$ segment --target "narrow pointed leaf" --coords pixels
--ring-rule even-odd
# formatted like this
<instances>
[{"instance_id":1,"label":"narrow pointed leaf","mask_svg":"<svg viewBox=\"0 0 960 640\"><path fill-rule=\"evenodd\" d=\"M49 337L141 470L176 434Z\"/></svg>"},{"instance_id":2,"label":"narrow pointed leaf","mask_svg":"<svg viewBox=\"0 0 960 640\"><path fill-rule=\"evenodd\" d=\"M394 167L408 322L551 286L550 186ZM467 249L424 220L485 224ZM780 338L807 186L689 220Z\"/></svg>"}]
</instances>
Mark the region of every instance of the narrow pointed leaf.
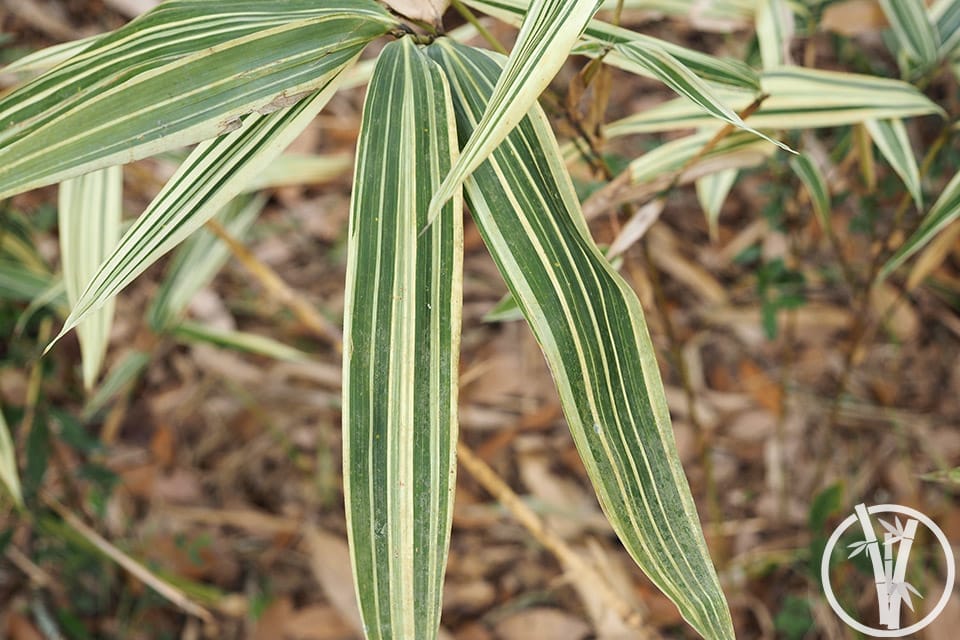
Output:
<instances>
[{"instance_id":1,"label":"narrow pointed leaf","mask_svg":"<svg viewBox=\"0 0 960 640\"><path fill-rule=\"evenodd\" d=\"M695 183L698 200L705 214L711 239L716 241L718 234L718 223L721 210L739 174L739 169L725 169L700 178Z\"/></svg>"},{"instance_id":2,"label":"narrow pointed leaf","mask_svg":"<svg viewBox=\"0 0 960 640\"><path fill-rule=\"evenodd\" d=\"M826 181L818 166L807 154L802 154L789 160L794 172L800 179L806 189L815 214L820 224L822 229L829 232L830 228L831 209L830 196Z\"/></svg>"},{"instance_id":3,"label":"narrow pointed leaf","mask_svg":"<svg viewBox=\"0 0 960 640\"><path fill-rule=\"evenodd\" d=\"M913 233L885 264L880 273L879 278L884 278L925 245L940 231L960 216L960 172L958 172L945 187L940 196L927 213L918 229Z\"/></svg>"},{"instance_id":4,"label":"narrow pointed leaf","mask_svg":"<svg viewBox=\"0 0 960 640\"><path fill-rule=\"evenodd\" d=\"M622 0L623 9L650 12L688 20L695 29L726 32L745 27L752 22L756 6L756 0L711 0L707 2L700 0ZM612 11L616 9L620 0L605 0L601 9Z\"/></svg>"},{"instance_id":5,"label":"narrow pointed leaf","mask_svg":"<svg viewBox=\"0 0 960 640\"><path fill-rule=\"evenodd\" d=\"M102 263L115 248L119 239L122 216L122 167L117 166L95 171L80 177L65 181L59 187L59 236L63 276L69 305L75 305L88 282L93 278ZM92 389L106 353L114 315L114 305L112 299L89 315L77 327L82 357L83 384L88 390Z\"/></svg>"},{"instance_id":6,"label":"narrow pointed leaf","mask_svg":"<svg viewBox=\"0 0 960 640\"><path fill-rule=\"evenodd\" d=\"M0 74L27 74L44 72L68 60L86 49L103 36L95 35L72 41L53 45L26 55L0 69Z\"/></svg>"},{"instance_id":7,"label":"narrow pointed leaf","mask_svg":"<svg viewBox=\"0 0 960 640\"><path fill-rule=\"evenodd\" d=\"M704 542L692 498L680 464L657 364L638 298L613 270L590 237L559 150L543 111L537 106L465 183L470 209L487 246L541 346L552 371L574 441L610 523L638 565L673 600L691 625L708 638L734 638L730 615ZM461 142L465 141L481 118L501 69L497 57L441 39L428 52L443 65L451 84Z\"/></svg>"},{"instance_id":8,"label":"narrow pointed leaf","mask_svg":"<svg viewBox=\"0 0 960 640\"><path fill-rule=\"evenodd\" d=\"M122 28L96 41L87 49L0 100L0 197L207 139L234 129L243 115L255 111L266 112L284 107L326 84L332 74L358 55L367 43L389 30L395 20L372 0L333 0L319 4L313 0L292 0L282 3L248 0L220 3L203 0L170 0Z\"/></svg>"},{"instance_id":9,"label":"narrow pointed leaf","mask_svg":"<svg viewBox=\"0 0 960 640\"><path fill-rule=\"evenodd\" d=\"M320 90L290 108L267 115L251 114L245 118L240 129L232 133L198 145L147 208L124 235L116 249L104 263L78 300L57 339L66 333L89 313L109 300L160 257L192 234L232 199L244 190L248 182L266 168L305 128L335 92L340 75L336 75Z\"/></svg>"},{"instance_id":10,"label":"narrow pointed leaf","mask_svg":"<svg viewBox=\"0 0 960 640\"><path fill-rule=\"evenodd\" d=\"M14 501L18 505L23 505L22 492L16 458L16 454L10 432L3 413L2 406L0 406L0 479Z\"/></svg>"},{"instance_id":11,"label":"narrow pointed leaf","mask_svg":"<svg viewBox=\"0 0 960 640\"><path fill-rule=\"evenodd\" d=\"M463 181L497 146L525 115L560 69L589 21L598 8L600 0L532 0L523 21L514 47L482 119L463 148L461 154L431 201L430 220L434 218L440 208L460 187Z\"/></svg>"},{"instance_id":12,"label":"narrow pointed leaf","mask_svg":"<svg viewBox=\"0 0 960 640\"><path fill-rule=\"evenodd\" d=\"M789 49L794 33L794 16L787 0L759 0L757 4L756 29L763 68L771 69L790 64Z\"/></svg>"},{"instance_id":13,"label":"narrow pointed leaf","mask_svg":"<svg viewBox=\"0 0 960 640\"><path fill-rule=\"evenodd\" d=\"M407 37L386 46L380 56L366 98L358 148L349 230L343 367L344 482L348 532L358 598L367 638L374 640L434 639L438 634L443 577L449 542L455 481L455 446L457 438L457 373L462 297L462 204L459 195L446 204L438 220L427 226L429 198L453 164L457 144L449 91L440 69Z\"/></svg>"},{"instance_id":14,"label":"narrow pointed leaf","mask_svg":"<svg viewBox=\"0 0 960 640\"><path fill-rule=\"evenodd\" d=\"M918 208L922 208L922 189L919 171L915 156L905 127L901 119L883 120L871 120L864 123L868 132L882 154L903 181Z\"/></svg>"},{"instance_id":15,"label":"narrow pointed leaf","mask_svg":"<svg viewBox=\"0 0 960 640\"><path fill-rule=\"evenodd\" d=\"M713 131L704 131L665 143L632 161L629 166L632 184L638 184L671 181L675 172L681 170L694 158L698 156L715 135ZM716 160L717 171L742 166L746 163L738 163L725 166L725 160L736 154L747 155L754 160L752 164L759 163L774 153L776 149L773 145L746 132L736 132L723 138L712 149L700 156L700 165Z\"/></svg>"},{"instance_id":16,"label":"narrow pointed leaf","mask_svg":"<svg viewBox=\"0 0 960 640\"><path fill-rule=\"evenodd\" d=\"M938 0L930 7L929 14L935 25L941 41L940 56L945 58L951 56L960 45L960 0Z\"/></svg>"},{"instance_id":17,"label":"narrow pointed leaf","mask_svg":"<svg viewBox=\"0 0 960 640\"><path fill-rule=\"evenodd\" d=\"M940 35L932 23L923 0L880 0L880 4L890 24L900 46L905 52L908 58L918 65L925 66L933 64L937 61L940 44Z\"/></svg>"},{"instance_id":18,"label":"narrow pointed leaf","mask_svg":"<svg viewBox=\"0 0 960 640\"><path fill-rule=\"evenodd\" d=\"M230 257L230 249L208 229L199 229L178 249L166 272L164 280L153 300L147 314L148 322L155 331L163 331L177 324L185 312L190 302L198 291L209 283ZM266 197L237 197L217 214L217 218L232 237L242 240L247 231L259 215L266 201Z\"/></svg>"},{"instance_id":19,"label":"narrow pointed leaf","mask_svg":"<svg viewBox=\"0 0 960 640\"><path fill-rule=\"evenodd\" d=\"M241 331L218 329L194 322L184 321L175 327L172 331L173 336L179 340L187 342L202 342L230 349L264 356L278 360L292 362L306 362L310 360L309 355L304 352L269 337Z\"/></svg>"}]
</instances>

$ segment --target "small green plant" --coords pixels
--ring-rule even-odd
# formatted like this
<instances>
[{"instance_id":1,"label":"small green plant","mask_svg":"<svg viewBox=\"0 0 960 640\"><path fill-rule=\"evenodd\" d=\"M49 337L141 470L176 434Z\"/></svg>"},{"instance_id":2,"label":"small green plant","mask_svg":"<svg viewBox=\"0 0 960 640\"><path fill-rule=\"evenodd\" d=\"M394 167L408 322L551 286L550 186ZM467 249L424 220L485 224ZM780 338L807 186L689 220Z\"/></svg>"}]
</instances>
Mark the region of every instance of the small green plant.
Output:
<instances>
[{"instance_id":1,"label":"small green plant","mask_svg":"<svg viewBox=\"0 0 960 640\"><path fill-rule=\"evenodd\" d=\"M595 20L599 0L468 0L464 4L521 27L510 57L461 44L436 25L407 20L372 0L205 1L169 0L115 32L38 52L7 70L42 74L0 99L0 198L59 182L63 278L70 311L59 336L77 328L83 353L83 380L92 389L105 351L115 295L164 254L189 238L171 268L173 274L148 315L154 329L298 357L303 355L238 336L219 336L181 320L185 303L227 256L201 227L213 218L241 234L264 201L246 193L343 86L368 83L355 166L348 241L343 370L344 489L355 582L367 638L436 638L455 487L464 200L519 309L537 337L553 374L571 433L606 515L630 555L699 633L708 638L733 638L731 615L713 567L677 453L659 371L639 301L586 230L584 213L695 180L711 229L739 171L777 152L777 131L853 125L864 129L922 207L922 185L901 118L942 112L908 82L792 66L788 54L794 26L792 5L780 0L763 0L754 11L718 2L726 19L755 20L761 71ZM629 163L620 176L580 204L559 146L537 99L572 52L665 82L680 98L605 126L605 137L696 128L699 132L663 145ZM905 78L917 78L955 54L958 40L949 29L958 3L883 2L893 25ZM197 144L156 198L121 236L121 164ZM960 213L960 175L932 206L923 224L882 270L887 275ZM798 275L773 261L757 272L768 334L777 310L801 304ZM829 227L830 196L815 161L802 154L792 162L824 227ZM7 429L0 424L0 471L16 500L21 494ZM810 624L807 606L789 601L777 623L784 632L799 638ZM51 284L0 262L32 300ZM373 67L356 63L368 44L389 37ZM120 384L144 365L143 357L116 374Z\"/></svg>"}]
</instances>

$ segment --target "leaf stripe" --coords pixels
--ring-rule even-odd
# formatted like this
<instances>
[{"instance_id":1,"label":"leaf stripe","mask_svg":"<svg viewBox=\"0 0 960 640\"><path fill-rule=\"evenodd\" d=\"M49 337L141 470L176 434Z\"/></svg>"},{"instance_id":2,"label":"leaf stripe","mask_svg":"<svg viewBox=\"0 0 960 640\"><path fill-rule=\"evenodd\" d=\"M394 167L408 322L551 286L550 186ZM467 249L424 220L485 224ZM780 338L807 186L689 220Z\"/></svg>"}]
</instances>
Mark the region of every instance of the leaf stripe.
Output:
<instances>
[{"instance_id":1,"label":"leaf stripe","mask_svg":"<svg viewBox=\"0 0 960 640\"><path fill-rule=\"evenodd\" d=\"M919 209L923 208L922 189L919 170L906 129L901 119L885 120L871 120L865 121L866 128L877 147L903 181Z\"/></svg>"}]
</instances>

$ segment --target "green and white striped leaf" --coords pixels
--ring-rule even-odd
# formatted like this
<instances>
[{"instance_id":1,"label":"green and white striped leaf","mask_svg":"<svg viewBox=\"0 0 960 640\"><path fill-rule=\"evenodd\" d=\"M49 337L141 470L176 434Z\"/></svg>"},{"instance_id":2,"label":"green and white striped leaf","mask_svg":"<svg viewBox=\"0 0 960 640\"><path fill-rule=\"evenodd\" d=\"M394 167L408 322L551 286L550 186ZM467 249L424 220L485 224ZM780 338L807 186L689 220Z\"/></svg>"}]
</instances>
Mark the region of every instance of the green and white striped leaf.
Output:
<instances>
[{"instance_id":1,"label":"green and white striped leaf","mask_svg":"<svg viewBox=\"0 0 960 640\"><path fill-rule=\"evenodd\" d=\"M695 185L698 200L704 212L707 221L709 233L712 240L716 241L718 236L718 221L723 205L736 181L739 174L739 169L723 169L723 170L707 175L696 180Z\"/></svg>"},{"instance_id":2,"label":"green and white striped leaf","mask_svg":"<svg viewBox=\"0 0 960 640\"><path fill-rule=\"evenodd\" d=\"M879 150L903 181L918 208L922 208L922 190L920 174L906 128L901 119L881 120L870 119L864 123L868 132Z\"/></svg>"},{"instance_id":3,"label":"green and white striped leaf","mask_svg":"<svg viewBox=\"0 0 960 640\"><path fill-rule=\"evenodd\" d=\"M102 33L73 41L53 45L26 55L0 69L0 74L34 74L46 71L66 61L90 47L93 43L102 38Z\"/></svg>"},{"instance_id":4,"label":"green and white striped leaf","mask_svg":"<svg viewBox=\"0 0 960 640\"><path fill-rule=\"evenodd\" d=\"M790 55L790 44L794 34L794 16L787 0L757 0L756 29L763 69L773 69L791 64Z\"/></svg>"},{"instance_id":5,"label":"green and white striped leaf","mask_svg":"<svg viewBox=\"0 0 960 640\"><path fill-rule=\"evenodd\" d=\"M198 145L147 208L124 235L116 249L104 263L78 300L57 339L70 330L89 313L108 301L159 258L197 230L232 199L243 191L250 180L264 170L306 127L337 90L340 75L336 75L320 90L288 109L266 115L252 114L245 118L239 130Z\"/></svg>"},{"instance_id":6,"label":"green and white striped leaf","mask_svg":"<svg viewBox=\"0 0 960 640\"><path fill-rule=\"evenodd\" d=\"M190 302L198 291L207 285L220 270L231 255L228 247L210 231L201 228L188 238L178 250L167 269L164 280L153 300L147 314L149 324L156 331L164 331L179 323ZM260 213L266 202L266 197L236 197L216 215L219 220L232 237L242 239Z\"/></svg>"},{"instance_id":7,"label":"green and white striped leaf","mask_svg":"<svg viewBox=\"0 0 960 640\"><path fill-rule=\"evenodd\" d=\"M64 181L59 187L59 238L63 276L68 302L72 305L76 304L84 288L97 272L101 264L115 248L119 239L122 216L122 167L116 166L92 172L83 176ZM110 300L76 326L81 349L83 382L87 390L92 389L105 357L114 315L114 301Z\"/></svg>"},{"instance_id":8,"label":"green and white striped leaf","mask_svg":"<svg viewBox=\"0 0 960 640\"><path fill-rule=\"evenodd\" d=\"M941 41L939 55L943 58L950 57L960 45L960 0L937 0L929 10L929 14L935 25Z\"/></svg>"},{"instance_id":9,"label":"green and white striped leaf","mask_svg":"<svg viewBox=\"0 0 960 640\"><path fill-rule=\"evenodd\" d=\"M327 83L373 39L389 31L395 20L372 0L291 0L282 3L248 0L219 3L202 0L169 0L135 21L101 39L71 59L0 99L0 198L107 166L123 163L210 138L235 129L241 116L256 111L264 113L288 106Z\"/></svg>"},{"instance_id":10,"label":"green and white striped leaf","mask_svg":"<svg viewBox=\"0 0 960 640\"><path fill-rule=\"evenodd\" d=\"M348 532L359 604L367 639L434 639L438 635L443 579L451 529L456 465L458 366L462 295L462 199L456 193L433 224L427 225L428 202L457 157L457 142L449 91L441 70L407 37L384 47L368 89L359 140L349 229L343 363L344 483Z\"/></svg>"},{"instance_id":11,"label":"green and white striped leaf","mask_svg":"<svg viewBox=\"0 0 960 640\"><path fill-rule=\"evenodd\" d=\"M636 10L689 20L692 26L697 29L726 32L752 24L756 4L756 0L623 0L623 10ZM605 0L602 6L603 10L611 11L617 8L619 0Z\"/></svg>"},{"instance_id":12,"label":"green and white striped leaf","mask_svg":"<svg viewBox=\"0 0 960 640\"><path fill-rule=\"evenodd\" d=\"M591 239L546 116L536 106L465 183L467 198L480 233L538 340L550 366L573 437L607 517L635 561L674 602L692 626L707 638L734 638L729 612L705 545L690 492L679 461L658 367L637 296L612 268ZM502 68L494 56L440 38L427 50L444 68L450 81L461 142L465 141L479 121Z\"/></svg>"},{"instance_id":13,"label":"green and white striped leaf","mask_svg":"<svg viewBox=\"0 0 960 640\"><path fill-rule=\"evenodd\" d=\"M810 156L805 153L790 159L790 165L794 172L800 179L806 189L815 214L822 228L829 233L831 229L830 223L831 213L831 206L829 190L825 179L819 168Z\"/></svg>"},{"instance_id":14,"label":"green and white striped leaf","mask_svg":"<svg viewBox=\"0 0 960 640\"><path fill-rule=\"evenodd\" d=\"M716 132L704 131L665 143L632 161L629 166L631 184L643 184L672 179L674 173L685 167L708 144ZM758 164L773 154L776 149L773 145L746 132L735 132L721 139L712 149L702 155L699 161L701 165L712 163L716 165L716 170L701 169L703 175L734 168L741 168ZM735 156L741 156L742 160L736 159Z\"/></svg>"},{"instance_id":15,"label":"green and white striped leaf","mask_svg":"<svg viewBox=\"0 0 960 640\"><path fill-rule=\"evenodd\" d=\"M846 73L809 69L793 66L763 72L761 80L763 92L769 96L755 113L746 119L748 125L763 130L800 129L840 126L860 123L870 119L889 119L943 113L942 109L909 84L896 80ZM673 100L610 124L604 134L609 138L626 135L716 126L716 121L686 100ZM731 109L739 112L751 104L756 98L748 92L715 89L714 93Z\"/></svg>"},{"instance_id":16,"label":"green and white striped leaf","mask_svg":"<svg viewBox=\"0 0 960 640\"><path fill-rule=\"evenodd\" d=\"M16 454L9 428L3 413L2 406L0 406L0 479L14 501L20 507L23 503L21 487L16 459Z\"/></svg>"},{"instance_id":17,"label":"green and white striped leaf","mask_svg":"<svg viewBox=\"0 0 960 640\"><path fill-rule=\"evenodd\" d=\"M488 156L525 115L560 69L588 23L599 7L600 0L532 0L521 24L517 40L482 119L463 148L460 155L431 201L429 220L433 220L441 207L461 186L463 182Z\"/></svg>"},{"instance_id":18,"label":"green and white striped leaf","mask_svg":"<svg viewBox=\"0 0 960 640\"><path fill-rule=\"evenodd\" d=\"M939 232L960 216L960 171L950 181L924 218L920 226L904 243L884 265L879 275L880 279L884 278L928 243Z\"/></svg>"},{"instance_id":19,"label":"green and white striped leaf","mask_svg":"<svg viewBox=\"0 0 960 640\"><path fill-rule=\"evenodd\" d=\"M597 20L590 20L585 29L581 44L574 48L573 53L594 56L598 55L611 45L622 43L633 43L641 47L659 47L703 79L723 85L728 85L754 91L760 90L757 73L743 62L726 58L718 58L659 39L644 35ZM531 0L464 0L464 3L510 24L519 25ZM609 64L622 68L630 63L614 51L603 59ZM637 73L637 66L633 63L626 70Z\"/></svg>"},{"instance_id":20,"label":"green and white striped leaf","mask_svg":"<svg viewBox=\"0 0 960 640\"><path fill-rule=\"evenodd\" d=\"M220 329L189 321L183 321L172 330L173 337L184 342L201 342L233 350L264 356L282 361L295 362L307 362L311 359L307 353L268 337L241 331Z\"/></svg>"},{"instance_id":21,"label":"green and white striped leaf","mask_svg":"<svg viewBox=\"0 0 960 640\"><path fill-rule=\"evenodd\" d=\"M940 45L940 36L930 19L925 6L924 0L880 0L880 4L889 22L899 44L909 60L921 67L932 65L937 62Z\"/></svg>"}]
</instances>

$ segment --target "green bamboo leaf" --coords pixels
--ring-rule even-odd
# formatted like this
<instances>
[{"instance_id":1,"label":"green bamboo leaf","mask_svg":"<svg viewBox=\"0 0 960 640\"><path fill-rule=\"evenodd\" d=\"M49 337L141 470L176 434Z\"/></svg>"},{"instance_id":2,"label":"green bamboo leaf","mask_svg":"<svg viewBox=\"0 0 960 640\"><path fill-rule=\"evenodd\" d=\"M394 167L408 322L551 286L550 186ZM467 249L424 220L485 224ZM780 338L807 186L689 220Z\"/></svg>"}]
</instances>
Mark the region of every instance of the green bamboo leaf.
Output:
<instances>
[{"instance_id":1,"label":"green bamboo leaf","mask_svg":"<svg viewBox=\"0 0 960 640\"><path fill-rule=\"evenodd\" d=\"M209 283L230 257L230 249L211 232L205 229L199 229L182 244L171 261L162 284L154 297L147 314L149 324L156 331L164 331L178 324L187 307L197 292ZM217 214L217 218L233 238L242 239L260 213L266 202L266 197L236 197Z\"/></svg>"},{"instance_id":2,"label":"green bamboo leaf","mask_svg":"<svg viewBox=\"0 0 960 640\"><path fill-rule=\"evenodd\" d=\"M945 187L940 196L927 213L918 229L912 234L885 264L877 278L883 279L924 246L940 231L960 216L960 172L958 172Z\"/></svg>"},{"instance_id":3,"label":"green bamboo leaf","mask_svg":"<svg viewBox=\"0 0 960 640\"><path fill-rule=\"evenodd\" d=\"M591 239L546 116L537 106L465 183L467 198L480 233L538 340L550 365L573 437L608 519L634 560L675 603L692 626L708 638L734 638L730 616L699 527L695 507L679 462L658 367L637 296L610 266ZM502 69L494 56L441 39L427 50L444 67L451 85L461 143L480 120Z\"/></svg>"},{"instance_id":4,"label":"green bamboo leaf","mask_svg":"<svg viewBox=\"0 0 960 640\"><path fill-rule=\"evenodd\" d=\"M923 208L922 199L922 190L920 174L906 128L901 119L883 120L871 120L864 123L868 132L882 154L903 181L919 209Z\"/></svg>"},{"instance_id":5,"label":"green bamboo leaf","mask_svg":"<svg viewBox=\"0 0 960 640\"><path fill-rule=\"evenodd\" d=\"M663 50L705 80L753 91L759 91L759 80L757 74L747 65L737 60L715 57L662 40L641 34L597 20L591 20L584 31L581 43L574 48L573 53L594 56L604 53L610 46L621 43L633 43L641 47L657 47ZM513 25L519 25L531 0L464 0L465 4ZM614 51L605 57L603 61L636 73L640 70Z\"/></svg>"},{"instance_id":6,"label":"green bamboo leaf","mask_svg":"<svg viewBox=\"0 0 960 640\"><path fill-rule=\"evenodd\" d=\"M93 395L88 399L81 415L83 421L90 421L116 396L138 378L150 363L150 354L135 350L131 350L115 363Z\"/></svg>"},{"instance_id":7,"label":"green bamboo leaf","mask_svg":"<svg viewBox=\"0 0 960 640\"><path fill-rule=\"evenodd\" d=\"M289 106L325 84L372 40L390 29L395 20L372 0L333 0L319 4L313 0L291 0L282 3L248 0L218 3L201 0L169 0L124 27L100 39L80 53L0 100L0 197L197 142L235 129L242 115L256 111L263 113Z\"/></svg>"},{"instance_id":8,"label":"green bamboo leaf","mask_svg":"<svg viewBox=\"0 0 960 640\"><path fill-rule=\"evenodd\" d=\"M144 212L124 235L116 249L104 263L81 295L55 342L92 311L104 304L159 258L198 229L232 199L244 190L248 182L262 171L300 134L336 91L341 74L333 77L324 88L287 109L266 115L252 114L244 118L241 128L228 135L213 139L198 145Z\"/></svg>"},{"instance_id":9,"label":"green bamboo leaf","mask_svg":"<svg viewBox=\"0 0 960 640\"><path fill-rule=\"evenodd\" d=\"M890 119L932 114L944 114L943 110L911 85L901 81L856 74L809 69L792 66L762 72L761 83L764 94L768 95L756 112L746 119L747 124L760 130L802 129L840 126L860 123L870 119ZM673 100L610 124L604 134L609 138L627 135L716 126L715 121L686 100ZM756 99L752 93L724 89L713 91L730 109L740 112Z\"/></svg>"},{"instance_id":10,"label":"green bamboo leaf","mask_svg":"<svg viewBox=\"0 0 960 640\"><path fill-rule=\"evenodd\" d=\"M698 179L695 184L698 200L705 214L711 239L716 241L718 234L718 226L719 216L723 205L736 181L739 174L739 169L724 169L715 173L710 174Z\"/></svg>"},{"instance_id":11,"label":"green bamboo leaf","mask_svg":"<svg viewBox=\"0 0 960 640\"><path fill-rule=\"evenodd\" d=\"M433 220L441 207L461 186L463 182L491 153L525 115L560 69L589 21L598 8L600 0L531 0L511 55L497 84L496 90L481 121L431 201L429 220Z\"/></svg>"},{"instance_id":12,"label":"green bamboo leaf","mask_svg":"<svg viewBox=\"0 0 960 640\"><path fill-rule=\"evenodd\" d=\"M0 259L0 299L19 301L29 301L41 295L53 285L54 281L50 275L41 273L27 267L17 261L6 259Z\"/></svg>"},{"instance_id":13,"label":"green bamboo leaf","mask_svg":"<svg viewBox=\"0 0 960 640\"><path fill-rule=\"evenodd\" d=\"M307 362L311 360L308 354L298 349L289 346L271 338L243 331L218 329L194 322L183 321L172 330L173 337L185 342L202 342L230 349L264 356L278 360L292 362Z\"/></svg>"},{"instance_id":14,"label":"green bamboo leaf","mask_svg":"<svg viewBox=\"0 0 960 640\"><path fill-rule=\"evenodd\" d=\"M6 420L3 413L2 406L0 406L0 479L17 505L22 506L23 502L15 449Z\"/></svg>"},{"instance_id":15,"label":"green bamboo leaf","mask_svg":"<svg viewBox=\"0 0 960 640\"><path fill-rule=\"evenodd\" d=\"M63 278L69 305L76 304L84 288L97 272L101 263L110 255L119 240L122 215L122 166L113 166L62 182L59 191L59 237ZM92 389L105 357L114 315L114 301L110 300L96 311L90 314L77 326L82 358L82 370L84 385L87 390Z\"/></svg>"},{"instance_id":16,"label":"green bamboo leaf","mask_svg":"<svg viewBox=\"0 0 960 640\"><path fill-rule=\"evenodd\" d=\"M790 64L789 49L794 33L794 15L787 0L759 0L757 4L756 29L763 69L772 69Z\"/></svg>"},{"instance_id":17,"label":"green bamboo leaf","mask_svg":"<svg viewBox=\"0 0 960 640\"><path fill-rule=\"evenodd\" d=\"M940 45L940 35L934 26L927 12L924 0L880 0L880 4L888 20L900 46L906 54L907 58L921 67L931 65L937 62Z\"/></svg>"},{"instance_id":18,"label":"green bamboo leaf","mask_svg":"<svg viewBox=\"0 0 960 640\"><path fill-rule=\"evenodd\" d=\"M941 41L939 56L945 58L950 57L960 45L960 0L937 0L929 10L929 14L935 25Z\"/></svg>"},{"instance_id":19,"label":"green bamboo leaf","mask_svg":"<svg viewBox=\"0 0 960 640\"><path fill-rule=\"evenodd\" d=\"M803 154L790 159L790 165L805 187L817 218L820 223L822 229L828 232L831 230L830 220L831 216L831 206L829 190L825 179L819 168L809 155Z\"/></svg>"},{"instance_id":20,"label":"green bamboo leaf","mask_svg":"<svg viewBox=\"0 0 960 640\"><path fill-rule=\"evenodd\" d=\"M426 226L429 199L454 162L457 144L448 87L439 68L407 37L384 47L367 92L359 140L349 229L343 367L344 486L348 529L357 593L367 639L433 639L438 634L443 578L449 542L455 481L455 446L457 438L457 376L462 294L462 200L456 194L433 224Z\"/></svg>"}]
</instances>

